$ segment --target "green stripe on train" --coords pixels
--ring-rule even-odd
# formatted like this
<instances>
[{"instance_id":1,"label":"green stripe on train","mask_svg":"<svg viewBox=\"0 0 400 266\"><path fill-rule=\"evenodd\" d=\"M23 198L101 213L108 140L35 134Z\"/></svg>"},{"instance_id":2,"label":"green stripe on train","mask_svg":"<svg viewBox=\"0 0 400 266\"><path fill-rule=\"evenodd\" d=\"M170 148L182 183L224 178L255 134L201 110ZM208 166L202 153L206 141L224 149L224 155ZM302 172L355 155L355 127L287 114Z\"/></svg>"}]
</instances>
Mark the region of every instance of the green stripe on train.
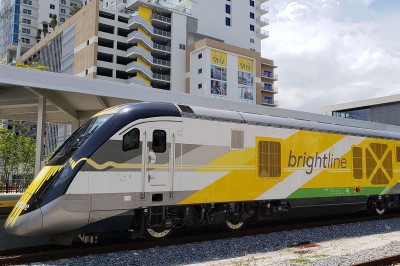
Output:
<instances>
[{"instance_id":1,"label":"green stripe on train","mask_svg":"<svg viewBox=\"0 0 400 266\"><path fill-rule=\"evenodd\" d=\"M369 195L379 195L388 187L384 186L385 187L365 187L361 188L361 192L359 193L354 192L353 187L328 188L302 188L297 190L291 194L288 198L299 198L322 197L329 197L346 196Z\"/></svg>"}]
</instances>

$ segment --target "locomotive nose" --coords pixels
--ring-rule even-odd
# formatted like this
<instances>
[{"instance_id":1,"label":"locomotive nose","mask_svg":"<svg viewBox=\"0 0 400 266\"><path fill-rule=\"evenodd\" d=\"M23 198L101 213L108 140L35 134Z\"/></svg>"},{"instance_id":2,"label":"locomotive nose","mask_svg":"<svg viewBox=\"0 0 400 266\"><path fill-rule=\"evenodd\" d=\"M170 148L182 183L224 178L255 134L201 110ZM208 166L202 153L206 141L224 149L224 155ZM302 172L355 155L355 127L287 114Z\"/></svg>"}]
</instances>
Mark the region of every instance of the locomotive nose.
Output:
<instances>
[{"instance_id":1,"label":"locomotive nose","mask_svg":"<svg viewBox=\"0 0 400 266\"><path fill-rule=\"evenodd\" d=\"M8 233L13 235L22 236L31 236L38 235L42 232L43 228L43 221L42 214L40 208L25 214L18 216L15 220L15 217L13 223L8 223L6 222L5 228ZM11 215L8 219L12 218Z\"/></svg>"}]
</instances>

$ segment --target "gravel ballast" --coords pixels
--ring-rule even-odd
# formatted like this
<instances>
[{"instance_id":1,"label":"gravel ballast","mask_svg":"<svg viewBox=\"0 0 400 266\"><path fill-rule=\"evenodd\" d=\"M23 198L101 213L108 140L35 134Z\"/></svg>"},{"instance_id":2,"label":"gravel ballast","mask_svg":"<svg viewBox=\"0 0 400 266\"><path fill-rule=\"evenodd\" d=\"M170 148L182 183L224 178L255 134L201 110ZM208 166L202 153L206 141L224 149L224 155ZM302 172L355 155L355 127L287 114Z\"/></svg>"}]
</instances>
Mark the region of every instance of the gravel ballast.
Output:
<instances>
[{"instance_id":1,"label":"gravel ballast","mask_svg":"<svg viewBox=\"0 0 400 266\"><path fill-rule=\"evenodd\" d=\"M144 250L139 250L81 257L46 262L44 265L179 265L305 265L349 265L387 256L400 254L400 218L321 227L317 228L296 230L230 239L211 241L174 246L153 248ZM295 247L300 242L309 242L313 244L308 247Z\"/></svg>"}]
</instances>

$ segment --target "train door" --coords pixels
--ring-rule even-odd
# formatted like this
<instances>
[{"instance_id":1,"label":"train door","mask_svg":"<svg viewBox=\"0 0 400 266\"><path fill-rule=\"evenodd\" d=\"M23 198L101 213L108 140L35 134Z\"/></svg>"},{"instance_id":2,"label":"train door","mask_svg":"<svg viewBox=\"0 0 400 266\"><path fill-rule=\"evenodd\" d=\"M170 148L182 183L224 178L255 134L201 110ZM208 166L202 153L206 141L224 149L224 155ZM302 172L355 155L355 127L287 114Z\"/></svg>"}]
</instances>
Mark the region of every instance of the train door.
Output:
<instances>
[{"instance_id":1,"label":"train door","mask_svg":"<svg viewBox=\"0 0 400 266\"><path fill-rule=\"evenodd\" d=\"M168 196L172 197L175 189L176 178L179 173L176 169L179 164L175 159L180 156L180 147L181 123L179 122L165 121L155 122L146 123L142 131L143 146L142 151L142 198L146 198L146 194L150 193L153 201L162 201L166 194L162 193L158 194L154 194L154 192L170 192Z\"/></svg>"}]
</instances>

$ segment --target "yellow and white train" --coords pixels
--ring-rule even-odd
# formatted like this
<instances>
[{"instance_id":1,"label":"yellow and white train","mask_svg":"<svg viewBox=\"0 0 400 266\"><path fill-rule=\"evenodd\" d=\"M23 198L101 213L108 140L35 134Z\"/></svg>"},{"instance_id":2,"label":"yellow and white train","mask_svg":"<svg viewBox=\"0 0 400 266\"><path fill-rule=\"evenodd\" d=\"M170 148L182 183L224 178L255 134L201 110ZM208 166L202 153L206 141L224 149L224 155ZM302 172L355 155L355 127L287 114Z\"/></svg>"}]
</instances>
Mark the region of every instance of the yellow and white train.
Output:
<instances>
[{"instance_id":1,"label":"yellow and white train","mask_svg":"<svg viewBox=\"0 0 400 266\"><path fill-rule=\"evenodd\" d=\"M5 226L8 232L19 235L40 235L49 234L61 237L80 235L83 240L90 240L94 234L105 231L124 230L153 239L166 238L175 227L220 224L229 230L238 230L249 220L273 219L291 211L320 215L324 211L356 211L369 209L380 215L390 208L399 207L400 151L400 133L393 132L231 111L225 111L164 103L138 103L111 108L97 114L75 132L57 151L50 161L41 171L21 198L10 215Z\"/></svg>"}]
</instances>

